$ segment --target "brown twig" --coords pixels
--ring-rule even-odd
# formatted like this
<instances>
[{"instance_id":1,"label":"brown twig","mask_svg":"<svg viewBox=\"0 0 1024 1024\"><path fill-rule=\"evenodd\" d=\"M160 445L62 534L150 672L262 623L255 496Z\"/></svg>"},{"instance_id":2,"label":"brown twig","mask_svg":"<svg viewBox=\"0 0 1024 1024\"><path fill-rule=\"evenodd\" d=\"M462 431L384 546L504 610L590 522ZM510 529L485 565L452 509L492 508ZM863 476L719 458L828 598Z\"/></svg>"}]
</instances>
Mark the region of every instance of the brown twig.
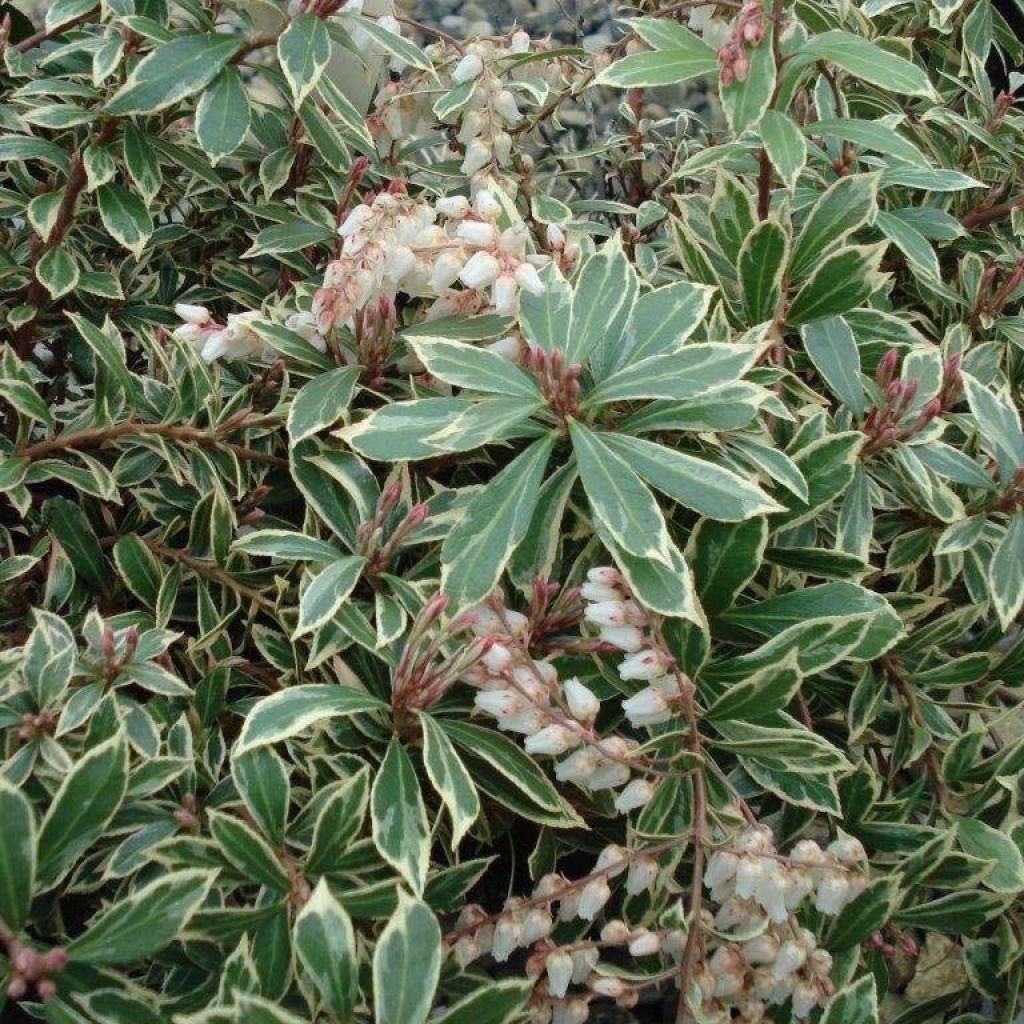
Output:
<instances>
[{"instance_id":1,"label":"brown twig","mask_svg":"<svg viewBox=\"0 0 1024 1024\"><path fill-rule=\"evenodd\" d=\"M14 49L21 54L29 51L43 42L78 26L91 19L95 12L95 7L89 11L53 28L43 28L14 45Z\"/></svg>"},{"instance_id":2,"label":"brown twig","mask_svg":"<svg viewBox=\"0 0 1024 1024\"><path fill-rule=\"evenodd\" d=\"M968 230L985 225L1001 219L1011 214L1014 209L1024 207L1024 195L1020 195L1009 201L995 205L978 207L965 215L961 220L961 226Z\"/></svg>"}]
</instances>

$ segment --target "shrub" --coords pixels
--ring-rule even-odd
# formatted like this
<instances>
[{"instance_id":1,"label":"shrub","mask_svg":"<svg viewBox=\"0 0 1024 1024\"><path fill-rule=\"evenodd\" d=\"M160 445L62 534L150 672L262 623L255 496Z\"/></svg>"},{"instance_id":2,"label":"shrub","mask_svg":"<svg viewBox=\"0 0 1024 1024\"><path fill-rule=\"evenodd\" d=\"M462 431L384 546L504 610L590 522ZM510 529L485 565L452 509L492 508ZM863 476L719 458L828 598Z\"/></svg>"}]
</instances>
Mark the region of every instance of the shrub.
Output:
<instances>
[{"instance_id":1,"label":"shrub","mask_svg":"<svg viewBox=\"0 0 1024 1024\"><path fill-rule=\"evenodd\" d=\"M0 181L0 298L7 323L2 374L0 924L7 1008L58 1024L341 1021L582 1023L601 1004L670 1001L678 1022L1011 1021L1022 977L1021 733L1015 710L1024 673L1024 498L1021 114L988 87L984 62L1022 49L992 4L641 3L608 53L509 36L474 42L331 0L302 0L255 28L245 2L55 0L41 30L5 23ZM649 107L650 91L704 76L716 83L712 122ZM333 53L348 67L366 55L374 91L367 114L326 69ZM559 117L582 104L591 124L567 128Z\"/></svg>"}]
</instances>

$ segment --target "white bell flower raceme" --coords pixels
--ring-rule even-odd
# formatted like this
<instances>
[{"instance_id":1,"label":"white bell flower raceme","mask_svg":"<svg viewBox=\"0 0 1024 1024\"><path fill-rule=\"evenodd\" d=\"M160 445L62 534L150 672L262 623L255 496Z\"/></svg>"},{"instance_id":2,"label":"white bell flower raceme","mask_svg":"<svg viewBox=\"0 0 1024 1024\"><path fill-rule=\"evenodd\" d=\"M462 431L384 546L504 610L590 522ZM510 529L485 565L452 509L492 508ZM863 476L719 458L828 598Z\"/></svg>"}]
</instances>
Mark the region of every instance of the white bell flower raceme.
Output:
<instances>
[{"instance_id":1,"label":"white bell flower raceme","mask_svg":"<svg viewBox=\"0 0 1024 1024\"><path fill-rule=\"evenodd\" d=\"M628 946L628 950L631 955L639 957L655 955L661 951L662 943L662 938L657 932L643 929L631 939Z\"/></svg>"},{"instance_id":2,"label":"white bell flower raceme","mask_svg":"<svg viewBox=\"0 0 1024 1024\"><path fill-rule=\"evenodd\" d=\"M592 723L600 710L600 702L593 692L575 676L563 682L562 689L569 712L577 720L584 723Z\"/></svg>"},{"instance_id":3,"label":"white bell flower raceme","mask_svg":"<svg viewBox=\"0 0 1024 1024\"><path fill-rule=\"evenodd\" d=\"M581 891L577 913L579 917L585 920L593 920L611 897L611 890L607 880L603 878L597 878L586 884Z\"/></svg>"},{"instance_id":4,"label":"white bell flower raceme","mask_svg":"<svg viewBox=\"0 0 1024 1024\"><path fill-rule=\"evenodd\" d=\"M457 63L451 74L452 82L457 85L477 79L483 71L484 66L481 57L476 53L467 53Z\"/></svg>"}]
</instances>

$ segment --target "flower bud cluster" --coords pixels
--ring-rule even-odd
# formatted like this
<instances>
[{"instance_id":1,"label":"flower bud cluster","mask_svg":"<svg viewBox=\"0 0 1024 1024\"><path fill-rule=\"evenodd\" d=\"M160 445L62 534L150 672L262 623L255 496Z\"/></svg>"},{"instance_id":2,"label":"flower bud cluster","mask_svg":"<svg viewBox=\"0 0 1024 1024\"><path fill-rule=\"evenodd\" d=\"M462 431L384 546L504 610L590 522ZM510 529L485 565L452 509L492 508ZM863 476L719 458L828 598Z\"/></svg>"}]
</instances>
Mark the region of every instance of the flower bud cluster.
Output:
<instances>
[{"instance_id":1,"label":"flower bud cluster","mask_svg":"<svg viewBox=\"0 0 1024 1024\"><path fill-rule=\"evenodd\" d=\"M68 955L64 947L54 947L43 954L15 938L6 941L9 972L6 993L7 998L13 1001L21 1000L34 988L35 999L44 1003L56 994L57 986L50 976L62 970L68 962Z\"/></svg>"},{"instance_id":2,"label":"flower bud cluster","mask_svg":"<svg viewBox=\"0 0 1024 1024\"><path fill-rule=\"evenodd\" d=\"M740 10L728 39L718 50L719 78L721 86L725 87L745 80L749 69L748 46L757 46L764 37L765 27L765 12L759 0L746 0Z\"/></svg>"}]
</instances>

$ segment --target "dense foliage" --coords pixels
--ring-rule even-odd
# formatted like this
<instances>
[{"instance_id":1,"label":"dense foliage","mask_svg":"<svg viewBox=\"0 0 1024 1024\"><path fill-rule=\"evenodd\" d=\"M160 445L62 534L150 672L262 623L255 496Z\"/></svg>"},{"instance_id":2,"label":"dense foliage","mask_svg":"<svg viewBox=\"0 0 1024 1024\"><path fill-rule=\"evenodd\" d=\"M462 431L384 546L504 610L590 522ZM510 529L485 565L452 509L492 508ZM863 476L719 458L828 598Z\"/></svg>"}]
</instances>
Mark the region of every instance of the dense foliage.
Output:
<instances>
[{"instance_id":1,"label":"dense foliage","mask_svg":"<svg viewBox=\"0 0 1024 1024\"><path fill-rule=\"evenodd\" d=\"M0 1015L69 1024L285 1024L320 1021L579 1024L607 1004L708 1024L1014 1021L1024 966L1024 736L1018 708L1024 680L1024 318L1024 117L986 79L985 61L1021 58L1019 44L988 0L639 2L610 51L594 54L525 35L470 41L334 0L55 0L41 29L7 20L0 73L0 400L0 977ZM720 101L708 125L682 110L650 117L651 92L702 76ZM589 127L564 127L561 113L587 110Z\"/></svg>"}]
</instances>

